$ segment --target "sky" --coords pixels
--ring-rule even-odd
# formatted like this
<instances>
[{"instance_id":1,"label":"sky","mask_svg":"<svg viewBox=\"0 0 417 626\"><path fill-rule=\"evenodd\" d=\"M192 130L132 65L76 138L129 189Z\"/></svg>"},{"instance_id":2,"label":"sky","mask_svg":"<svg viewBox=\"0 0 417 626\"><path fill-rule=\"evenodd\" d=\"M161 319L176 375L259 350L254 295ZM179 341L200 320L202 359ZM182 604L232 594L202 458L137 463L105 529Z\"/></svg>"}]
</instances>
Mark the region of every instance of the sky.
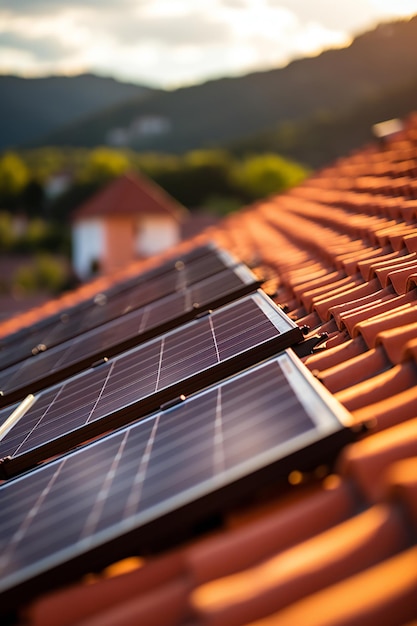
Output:
<instances>
[{"instance_id":1,"label":"sky","mask_svg":"<svg viewBox=\"0 0 417 626\"><path fill-rule=\"evenodd\" d=\"M0 0L0 74L14 74L27 77L54 74L72 75L87 72L114 77L125 81L169 89L201 82L212 78L241 75L253 71L284 66L293 59L318 54L322 49L347 46L354 36L373 28L378 22L417 15L417 0L65 0Z\"/></svg>"}]
</instances>

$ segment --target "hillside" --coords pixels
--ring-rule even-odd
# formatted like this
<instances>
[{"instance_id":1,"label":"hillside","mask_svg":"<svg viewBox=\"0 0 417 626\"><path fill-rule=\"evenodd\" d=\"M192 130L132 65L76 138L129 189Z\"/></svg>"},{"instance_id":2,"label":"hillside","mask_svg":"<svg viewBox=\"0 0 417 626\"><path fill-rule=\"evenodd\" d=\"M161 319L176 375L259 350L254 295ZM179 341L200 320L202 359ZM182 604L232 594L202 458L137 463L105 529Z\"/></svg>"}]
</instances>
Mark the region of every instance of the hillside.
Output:
<instances>
[{"instance_id":1,"label":"hillside","mask_svg":"<svg viewBox=\"0 0 417 626\"><path fill-rule=\"evenodd\" d=\"M378 97L385 91L398 89L417 78L417 55L409 53L416 49L417 33L417 17L411 20L381 25L374 30L357 37L348 48L327 51L316 57L298 60L281 69L256 73L238 78L226 78L170 92L156 93L146 99L135 100L85 120L83 124L73 124L45 137L44 141L52 144L91 146L105 142L111 129L129 127L133 121L152 117L167 122L163 132L146 134L136 137L130 145L139 150L153 150L180 152L199 147L218 145L237 140L274 128L280 123L291 120L300 121L318 114L338 115L371 98Z\"/></svg>"},{"instance_id":2,"label":"hillside","mask_svg":"<svg viewBox=\"0 0 417 626\"><path fill-rule=\"evenodd\" d=\"M372 124L396 117L404 118L412 111L417 109L417 77L404 85L391 90L387 89L362 99L354 106L342 112L332 113L319 112L312 116L299 121L285 121L265 131L227 145L228 149L235 155L241 155L249 153L276 152L286 157L303 163L313 168L320 167L364 144L375 139L372 133Z\"/></svg>"},{"instance_id":3,"label":"hillside","mask_svg":"<svg viewBox=\"0 0 417 626\"><path fill-rule=\"evenodd\" d=\"M75 77L55 76L40 78L22 78L14 76L0 76L0 90L2 94L0 101L0 149L23 144L42 142L42 137L62 126L96 113L106 107L112 107L135 97L136 102L155 91L146 87L117 81L111 78L106 78L88 74L84 74Z\"/></svg>"}]
</instances>

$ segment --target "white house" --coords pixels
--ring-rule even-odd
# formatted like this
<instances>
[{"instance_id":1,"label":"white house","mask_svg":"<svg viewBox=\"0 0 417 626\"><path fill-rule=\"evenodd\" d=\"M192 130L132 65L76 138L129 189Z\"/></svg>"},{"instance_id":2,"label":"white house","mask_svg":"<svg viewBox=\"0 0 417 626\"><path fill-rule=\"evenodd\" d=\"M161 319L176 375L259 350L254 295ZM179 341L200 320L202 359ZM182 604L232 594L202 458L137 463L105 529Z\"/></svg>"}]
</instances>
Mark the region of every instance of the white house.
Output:
<instances>
[{"instance_id":1,"label":"white house","mask_svg":"<svg viewBox=\"0 0 417 626\"><path fill-rule=\"evenodd\" d=\"M143 176L127 174L114 180L83 204L73 215L72 236L73 267L79 278L85 280L97 272L106 273L122 267L134 259L148 257L163 251L179 242L181 235L181 224L188 212L157 185Z\"/></svg>"}]
</instances>

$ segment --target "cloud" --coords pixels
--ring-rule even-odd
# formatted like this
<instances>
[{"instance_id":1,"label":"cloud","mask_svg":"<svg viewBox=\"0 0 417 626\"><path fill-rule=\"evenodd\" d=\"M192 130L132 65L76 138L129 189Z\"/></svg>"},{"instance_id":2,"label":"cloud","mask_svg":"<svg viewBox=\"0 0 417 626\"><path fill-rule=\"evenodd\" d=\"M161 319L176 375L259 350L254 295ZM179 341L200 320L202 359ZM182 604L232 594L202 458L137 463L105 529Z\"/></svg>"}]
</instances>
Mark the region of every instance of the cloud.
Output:
<instances>
[{"instance_id":1,"label":"cloud","mask_svg":"<svg viewBox=\"0 0 417 626\"><path fill-rule=\"evenodd\" d=\"M124 45L141 42L155 42L164 46L181 47L188 45L203 45L215 42L230 42L230 26L226 23L198 11L194 11L186 14L163 17L144 16L134 19L126 20L124 16L102 16L98 21L112 39Z\"/></svg>"},{"instance_id":2,"label":"cloud","mask_svg":"<svg viewBox=\"0 0 417 626\"><path fill-rule=\"evenodd\" d=\"M46 37L30 39L18 34L7 32L5 33L0 33L0 48L14 49L24 53L28 53L35 59L41 62L48 61L52 58L58 59L64 57L73 49L63 41L57 38L51 37Z\"/></svg>"},{"instance_id":3,"label":"cloud","mask_svg":"<svg viewBox=\"0 0 417 626\"><path fill-rule=\"evenodd\" d=\"M295 57L319 52L322 48L346 45L352 32L360 32L376 22L378 15L386 14L393 3L389 0L341 0L337 3L330 0L197 0L110 0L0 0L0 70L34 75L49 72L62 72L93 71L157 85L170 86L283 65ZM417 0L395 0L397 9L414 6L417 13Z\"/></svg>"},{"instance_id":4,"label":"cloud","mask_svg":"<svg viewBox=\"0 0 417 626\"><path fill-rule=\"evenodd\" d=\"M8 14L13 15L39 16L44 15L50 16L60 13L63 9L67 9L69 6L96 9L104 9L114 7L115 3L114 0L72 0L69 4L68 0L18 0L14 3L9 0L0 0L0 11L7 11ZM143 4L147 4L149 0L118 0L117 5L121 8L128 8L132 9Z\"/></svg>"},{"instance_id":5,"label":"cloud","mask_svg":"<svg viewBox=\"0 0 417 626\"><path fill-rule=\"evenodd\" d=\"M417 10L417 0L375 0L354 0L334 2L334 0L302 0L266 0L270 6L276 6L285 7L297 14L304 23L309 22L320 24L330 30L341 30L353 34L357 34L368 28L382 18L401 14L403 9L411 13Z\"/></svg>"}]
</instances>

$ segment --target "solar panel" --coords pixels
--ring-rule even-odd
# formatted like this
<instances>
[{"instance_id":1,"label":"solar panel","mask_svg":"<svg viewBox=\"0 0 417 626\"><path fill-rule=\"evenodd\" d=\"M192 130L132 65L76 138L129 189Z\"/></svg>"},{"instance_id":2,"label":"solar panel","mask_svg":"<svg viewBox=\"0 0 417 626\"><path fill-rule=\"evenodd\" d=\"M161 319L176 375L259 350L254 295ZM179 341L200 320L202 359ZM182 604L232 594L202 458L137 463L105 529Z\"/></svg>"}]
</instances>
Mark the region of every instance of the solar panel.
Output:
<instances>
[{"instance_id":1,"label":"solar panel","mask_svg":"<svg viewBox=\"0 0 417 626\"><path fill-rule=\"evenodd\" d=\"M14 426L0 442L0 469L3 476L9 476L83 441L157 409L164 403L174 400L184 394L189 394L270 356L301 340L303 332L262 291L258 291L146 343L40 393L34 404L20 415Z\"/></svg>"},{"instance_id":2,"label":"solar panel","mask_svg":"<svg viewBox=\"0 0 417 626\"><path fill-rule=\"evenodd\" d=\"M40 323L20 331L0 341L0 369L7 367L46 349L59 344L89 330L167 295L182 290L195 283L237 264L229 254L212 246L206 246L175 259L172 259L155 268L96 295L91 299L45 319Z\"/></svg>"},{"instance_id":3,"label":"solar panel","mask_svg":"<svg viewBox=\"0 0 417 626\"><path fill-rule=\"evenodd\" d=\"M270 483L277 487L291 471L313 469L333 458L342 445L352 440L349 415L318 382L289 350L276 357L193 396L177 406L154 414L70 453L0 487L2 514L0 521L0 605L3 611L39 592L126 556L155 550L169 542L185 529L189 532L210 515L218 514Z\"/></svg>"},{"instance_id":4,"label":"solar panel","mask_svg":"<svg viewBox=\"0 0 417 626\"><path fill-rule=\"evenodd\" d=\"M53 384L90 366L97 360L110 357L171 329L194 318L202 311L209 308L213 309L256 290L260 282L245 266L240 265L234 268L227 269L173 294L167 296L80 335L69 341L60 344L45 351L40 351L31 357L0 372L0 388L4 394L0 404L10 403L27 393L32 393Z\"/></svg>"}]
</instances>

